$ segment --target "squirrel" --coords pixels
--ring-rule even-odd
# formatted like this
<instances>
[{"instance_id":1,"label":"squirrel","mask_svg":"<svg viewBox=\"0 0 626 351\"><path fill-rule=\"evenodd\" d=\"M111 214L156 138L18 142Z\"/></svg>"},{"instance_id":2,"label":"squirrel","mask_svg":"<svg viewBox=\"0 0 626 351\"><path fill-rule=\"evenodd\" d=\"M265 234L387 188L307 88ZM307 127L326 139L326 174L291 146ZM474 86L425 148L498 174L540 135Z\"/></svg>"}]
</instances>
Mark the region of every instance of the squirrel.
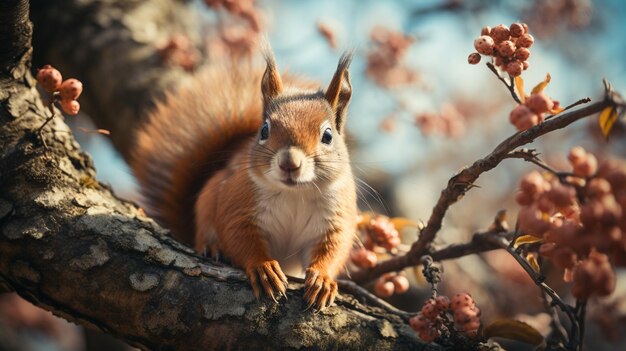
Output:
<instances>
[{"instance_id":1,"label":"squirrel","mask_svg":"<svg viewBox=\"0 0 626 351\"><path fill-rule=\"evenodd\" d=\"M130 164L140 184L141 191L148 203L148 212L172 231L175 238L193 247L199 253L209 252L214 257L221 255L245 271L257 300L263 292L275 301L286 296L287 275L305 277L304 299L308 308L322 309L332 304L338 292L335 278L345 264L355 237L357 211L355 183L344 138L347 111L352 93L349 72L352 54L344 53L326 90L305 79L286 74L281 77L271 50L267 44L263 51L266 65L264 70L237 63L213 65L175 93L168 93L156 107L136 136L136 145Z\"/></svg>"}]
</instances>

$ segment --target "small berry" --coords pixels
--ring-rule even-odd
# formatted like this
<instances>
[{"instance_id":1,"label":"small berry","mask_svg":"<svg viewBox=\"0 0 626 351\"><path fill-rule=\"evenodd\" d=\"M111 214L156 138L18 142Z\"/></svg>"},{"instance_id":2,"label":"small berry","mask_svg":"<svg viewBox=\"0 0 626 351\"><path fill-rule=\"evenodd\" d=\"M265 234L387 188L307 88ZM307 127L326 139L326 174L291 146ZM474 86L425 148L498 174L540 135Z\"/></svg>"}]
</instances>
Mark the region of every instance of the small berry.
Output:
<instances>
[{"instance_id":1,"label":"small berry","mask_svg":"<svg viewBox=\"0 0 626 351\"><path fill-rule=\"evenodd\" d=\"M509 119L512 124L516 124L518 120L519 120L523 117L529 114L532 114L532 111L525 105L520 105L522 104L518 105L510 112Z\"/></svg>"},{"instance_id":2,"label":"small berry","mask_svg":"<svg viewBox=\"0 0 626 351\"><path fill-rule=\"evenodd\" d=\"M454 320L456 324L462 325L468 322L473 318L478 316L479 315L479 311L476 307L472 306L467 306L465 307L459 308L454 310Z\"/></svg>"},{"instance_id":3,"label":"small berry","mask_svg":"<svg viewBox=\"0 0 626 351\"><path fill-rule=\"evenodd\" d=\"M579 146L576 146L571 149L568 155L569 162L573 165L585 161L587 157L587 153L585 149Z\"/></svg>"},{"instance_id":4,"label":"small berry","mask_svg":"<svg viewBox=\"0 0 626 351\"><path fill-rule=\"evenodd\" d=\"M376 295L377 295L381 297L388 297L393 295L394 291L394 284L390 281L380 278L375 285L375 290L374 288Z\"/></svg>"},{"instance_id":5,"label":"small berry","mask_svg":"<svg viewBox=\"0 0 626 351\"><path fill-rule=\"evenodd\" d=\"M83 88L82 82L76 79L73 78L63 81L59 89L62 100L75 100L79 97L82 92Z\"/></svg>"},{"instance_id":6,"label":"small berry","mask_svg":"<svg viewBox=\"0 0 626 351\"><path fill-rule=\"evenodd\" d=\"M523 70L527 70L529 67L529 61L525 60L527 61L522 61L523 66Z\"/></svg>"},{"instance_id":7,"label":"small berry","mask_svg":"<svg viewBox=\"0 0 626 351\"><path fill-rule=\"evenodd\" d=\"M546 187L546 183L544 177L537 171L532 171L523 177L520 183L521 190L532 195L540 193L544 191Z\"/></svg>"},{"instance_id":8,"label":"small berry","mask_svg":"<svg viewBox=\"0 0 626 351\"><path fill-rule=\"evenodd\" d=\"M532 35L528 34L525 34L523 35L517 39L516 43L518 47L522 47L529 48L533 45L534 41L534 39Z\"/></svg>"},{"instance_id":9,"label":"small berry","mask_svg":"<svg viewBox=\"0 0 626 351\"><path fill-rule=\"evenodd\" d=\"M576 192L574 188L570 186L565 186L559 182L555 182L550 190L546 194L547 198L557 207L562 208L570 206L575 203L576 196Z\"/></svg>"},{"instance_id":10,"label":"small berry","mask_svg":"<svg viewBox=\"0 0 626 351\"><path fill-rule=\"evenodd\" d=\"M357 266L361 268L373 268L377 263L377 258L376 254L372 251L368 250L364 248L353 249L350 256L353 263Z\"/></svg>"},{"instance_id":11,"label":"small berry","mask_svg":"<svg viewBox=\"0 0 626 351\"><path fill-rule=\"evenodd\" d=\"M537 208L542 212L546 213L550 213L554 209L554 205L547 196L542 196L538 199L537 204Z\"/></svg>"},{"instance_id":12,"label":"small berry","mask_svg":"<svg viewBox=\"0 0 626 351\"><path fill-rule=\"evenodd\" d=\"M421 310L422 315L427 318L431 320L435 320L439 314L439 310L437 309L435 300L431 299L427 299L424 303Z\"/></svg>"},{"instance_id":13,"label":"small berry","mask_svg":"<svg viewBox=\"0 0 626 351\"><path fill-rule=\"evenodd\" d=\"M539 124L539 116L533 113L528 115L527 115L522 118L515 124L515 128L521 132L522 132L531 128Z\"/></svg>"},{"instance_id":14,"label":"small berry","mask_svg":"<svg viewBox=\"0 0 626 351\"><path fill-rule=\"evenodd\" d=\"M529 58L530 54L530 50L528 48L522 47L518 47L520 48L517 48L514 54L515 58L521 61L525 61Z\"/></svg>"},{"instance_id":15,"label":"small berry","mask_svg":"<svg viewBox=\"0 0 626 351\"><path fill-rule=\"evenodd\" d=\"M528 25L525 23L520 23L524 30L524 34L528 33L529 29Z\"/></svg>"},{"instance_id":16,"label":"small berry","mask_svg":"<svg viewBox=\"0 0 626 351\"><path fill-rule=\"evenodd\" d=\"M49 65L46 65L37 71L37 80L47 92L52 93L58 90L61 85L62 77L59 71Z\"/></svg>"},{"instance_id":17,"label":"small berry","mask_svg":"<svg viewBox=\"0 0 626 351\"><path fill-rule=\"evenodd\" d=\"M471 306L475 303L474 302L470 294L466 293L457 293L451 300L450 305L451 303L451 308L455 310L464 307Z\"/></svg>"},{"instance_id":18,"label":"small berry","mask_svg":"<svg viewBox=\"0 0 626 351\"><path fill-rule=\"evenodd\" d=\"M398 276L394 276L391 280L394 285L394 289L395 293L400 294L405 293L409 288L409 283L408 278L403 275L396 275Z\"/></svg>"},{"instance_id":19,"label":"small berry","mask_svg":"<svg viewBox=\"0 0 626 351\"><path fill-rule=\"evenodd\" d=\"M511 41L510 40L506 40L504 41L503 41L497 45L497 50L499 55L507 58L513 56L516 50L515 44Z\"/></svg>"},{"instance_id":20,"label":"small berry","mask_svg":"<svg viewBox=\"0 0 626 351\"><path fill-rule=\"evenodd\" d=\"M430 321L424 317L421 313L418 313L418 314L414 316L409 320L411 328L418 332L427 328L431 325Z\"/></svg>"},{"instance_id":21,"label":"small berry","mask_svg":"<svg viewBox=\"0 0 626 351\"><path fill-rule=\"evenodd\" d=\"M474 318L470 318L470 320L463 324L463 330L466 332L478 331L476 330L479 329L480 325L480 319L477 317L472 317Z\"/></svg>"},{"instance_id":22,"label":"small berry","mask_svg":"<svg viewBox=\"0 0 626 351\"><path fill-rule=\"evenodd\" d=\"M578 176L585 177L589 177L596 173L597 169L597 161L596 157L592 154L587 153L587 158L584 162L580 162L573 165L573 173Z\"/></svg>"},{"instance_id":23,"label":"small berry","mask_svg":"<svg viewBox=\"0 0 626 351\"><path fill-rule=\"evenodd\" d=\"M512 23L510 27L510 35L515 38L522 36L524 33L525 35L525 30L522 24L520 23Z\"/></svg>"},{"instance_id":24,"label":"small berry","mask_svg":"<svg viewBox=\"0 0 626 351\"><path fill-rule=\"evenodd\" d=\"M544 257L551 258L554 254L557 248L557 244L553 242L544 242L539 248L539 254Z\"/></svg>"},{"instance_id":25,"label":"small berry","mask_svg":"<svg viewBox=\"0 0 626 351\"><path fill-rule=\"evenodd\" d=\"M438 296L435 300L437 309L440 311L444 311L450 308L450 301L448 297L446 296Z\"/></svg>"},{"instance_id":26,"label":"small berry","mask_svg":"<svg viewBox=\"0 0 626 351\"><path fill-rule=\"evenodd\" d=\"M80 108L80 104L75 100L61 100L61 107L64 112L69 115L75 115L79 112Z\"/></svg>"},{"instance_id":27,"label":"small berry","mask_svg":"<svg viewBox=\"0 0 626 351\"><path fill-rule=\"evenodd\" d=\"M516 202L521 205L523 206L527 206L533 203L534 199L532 195L526 192L518 192L518 193L515 198Z\"/></svg>"},{"instance_id":28,"label":"small berry","mask_svg":"<svg viewBox=\"0 0 626 351\"><path fill-rule=\"evenodd\" d=\"M491 55L492 54L494 49L495 43L492 37L484 35L480 37L476 39L475 38L474 45L475 49L481 54L487 55Z\"/></svg>"},{"instance_id":29,"label":"small berry","mask_svg":"<svg viewBox=\"0 0 626 351\"><path fill-rule=\"evenodd\" d=\"M550 223L543 219L543 213L535 206L527 206L520 209L518 216L519 228L522 233L536 236L537 237L541 237L544 233L550 229Z\"/></svg>"},{"instance_id":30,"label":"small berry","mask_svg":"<svg viewBox=\"0 0 626 351\"><path fill-rule=\"evenodd\" d=\"M508 27L502 24L500 24L492 29L490 35L497 41L501 41L508 40L510 36L510 31Z\"/></svg>"},{"instance_id":31,"label":"small berry","mask_svg":"<svg viewBox=\"0 0 626 351\"><path fill-rule=\"evenodd\" d=\"M475 52L476 53L471 53L468 57L468 63L474 65L479 63L481 59L481 55L480 54Z\"/></svg>"},{"instance_id":32,"label":"small berry","mask_svg":"<svg viewBox=\"0 0 626 351\"><path fill-rule=\"evenodd\" d=\"M553 102L546 94L542 93L535 93L528 98L525 103L532 111L538 114L547 112L551 110L553 106Z\"/></svg>"},{"instance_id":33,"label":"small berry","mask_svg":"<svg viewBox=\"0 0 626 351\"><path fill-rule=\"evenodd\" d=\"M600 178L593 178L586 186L586 191L590 196L599 197L603 195L607 195L611 193L611 185L606 179Z\"/></svg>"},{"instance_id":34,"label":"small berry","mask_svg":"<svg viewBox=\"0 0 626 351\"><path fill-rule=\"evenodd\" d=\"M490 26L486 26L481 29L481 36L486 36L490 35L491 31L491 27Z\"/></svg>"},{"instance_id":35,"label":"small berry","mask_svg":"<svg viewBox=\"0 0 626 351\"><path fill-rule=\"evenodd\" d=\"M506 66L506 70L508 74L514 77L520 76L523 71L523 64L519 61L510 61Z\"/></svg>"}]
</instances>

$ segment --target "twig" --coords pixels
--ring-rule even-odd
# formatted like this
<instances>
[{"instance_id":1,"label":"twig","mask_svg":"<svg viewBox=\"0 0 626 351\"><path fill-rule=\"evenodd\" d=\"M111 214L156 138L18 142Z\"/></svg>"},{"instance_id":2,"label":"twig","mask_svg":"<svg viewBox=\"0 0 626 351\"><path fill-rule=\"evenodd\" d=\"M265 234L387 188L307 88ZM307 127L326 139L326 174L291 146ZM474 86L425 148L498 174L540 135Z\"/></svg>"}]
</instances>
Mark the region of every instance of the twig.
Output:
<instances>
[{"instance_id":1,"label":"twig","mask_svg":"<svg viewBox=\"0 0 626 351\"><path fill-rule=\"evenodd\" d=\"M360 298L365 301L368 305L380 308L388 312L396 315L403 319L406 323L414 314L414 313L407 312L399 309L379 298L354 282L350 280L343 280L339 279L341 280L337 280L338 286L342 292L346 292L352 295L357 298Z\"/></svg>"},{"instance_id":2,"label":"twig","mask_svg":"<svg viewBox=\"0 0 626 351\"><path fill-rule=\"evenodd\" d=\"M51 114L51 116L46 118L46 119L42 125L36 131L38 135L44 149L44 153L48 154L47 153L48 149L48 146L43 135L43 130L48 123L54 119L55 115L53 101L52 99L48 101L48 108Z\"/></svg>"},{"instance_id":3,"label":"twig","mask_svg":"<svg viewBox=\"0 0 626 351\"><path fill-rule=\"evenodd\" d=\"M449 245L430 254L434 261L440 261L458 258L473 254L481 253L499 249L501 247L493 242L492 238L497 237L504 237L508 239L512 238L514 234L513 232L497 232L489 231L487 232L477 233L473 234L471 241L466 243Z\"/></svg>"},{"instance_id":4,"label":"twig","mask_svg":"<svg viewBox=\"0 0 626 351\"><path fill-rule=\"evenodd\" d=\"M537 138L556 130L561 129L581 119L595 114L601 111L606 107L622 103L621 96L611 90L610 84L605 83L605 98L599 101L578 109L560 114L556 117L522 132L516 133L503 141L490 153L483 158L475 161L472 165L464 169L450 179L447 185L442 191L427 223L420 233L419 239L414 243L408 253L382 262L372 269L355 272L352 276L354 281L361 284L368 282L385 273L395 271L399 271L407 267L418 265L427 248L433 241L437 233L441 229L444 217L449 207L458 201L473 185L480 175L496 167L502 160L506 159L513 150L532 142Z\"/></svg>"},{"instance_id":5,"label":"twig","mask_svg":"<svg viewBox=\"0 0 626 351\"><path fill-rule=\"evenodd\" d=\"M577 300L576 307L578 311L577 315L580 324L579 327L579 335L578 346L580 350L582 350L584 334L585 330L585 323L586 311L587 301L585 300Z\"/></svg>"},{"instance_id":6,"label":"twig","mask_svg":"<svg viewBox=\"0 0 626 351\"><path fill-rule=\"evenodd\" d=\"M422 258L422 262L423 268L422 272L427 282L431 283L432 298L436 298L438 291L437 289L438 285L441 281L441 275L442 273L441 268L435 265L432 256L427 255Z\"/></svg>"},{"instance_id":7,"label":"twig","mask_svg":"<svg viewBox=\"0 0 626 351\"><path fill-rule=\"evenodd\" d=\"M491 62L487 62L486 65L507 88L511 94L512 98L519 104L523 104L520 98L517 94L515 90L514 80L511 76L508 83L506 80L500 73L497 69Z\"/></svg>"},{"instance_id":8,"label":"twig","mask_svg":"<svg viewBox=\"0 0 626 351\"><path fill-rule=\"evenodd\" d=\"M546 310L550 313L551 317L551 324L552 330L550 334L546 339L547 339L549 343L551 339L552 341L555 337L559 339L561 344L567 342L568 335L566 330L562 324L558 313L554 305L549 302L547 294L542 289L542 297Z\"/></svg>"},{"instance_id":9,"label":"twig","mask_svg":"<svg viewBox=\"0 0 626 351\"><path fill-rule=\"evenodd\" d=\"M571 330L569 336L569 344L572 349L577 349L576 346L580 337L580 331L581 333L578 317L574 308L564 302L556 292L545 283L545 277L534 270L532 266L510 246L508 240L501 238L497 238L493 240L510 254L526 272L535 283L542 291L545 294L549 296L551 300L551 304L558 306L560 310L566 314L570 320L571 326Z\"/></svg>"},{"instance_id":10,"label":"twig","mask_svg":"<svg viewBox=\"0 0 626 351\"><path fill-rule=\"evenodd\" d=\"M579 100L567 106L560 112L556 114L550 115L545 118L545 120L547 120L559 115L559 114L564 112L576 106L586 103L591 102L591 98L587 97L584 98Z\"/></svg>"},{"instance_id":11,"label":"twig","mask_svg":"<svg viewBox=\"0 0 626 351\"><path fill-rule=\"evenodd\" d=\"M551 167L543 161L538 157L539 153L538 153L533 149L528 149L524 148L522 149L513 151L508 154L507 158L518 158L534 164L556 176L563 184L569 184L565 179L570 176L574 176L574 174L569 172L564 172L558 171Z\"/></svg>"}]
</instances>

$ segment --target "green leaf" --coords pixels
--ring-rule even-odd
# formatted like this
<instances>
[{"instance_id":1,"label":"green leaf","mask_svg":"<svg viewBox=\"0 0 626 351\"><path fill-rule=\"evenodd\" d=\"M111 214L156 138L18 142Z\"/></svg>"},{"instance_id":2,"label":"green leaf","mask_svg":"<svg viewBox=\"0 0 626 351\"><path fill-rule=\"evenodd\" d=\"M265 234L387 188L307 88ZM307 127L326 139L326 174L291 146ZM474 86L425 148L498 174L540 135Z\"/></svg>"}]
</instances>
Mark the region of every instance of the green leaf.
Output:
<instances>
[{"instance_id":1,"label":"green leaf","mask_svg":"<svg viewBox=\"0 0 626 351\"><path fill-rule=\"evenodd\" d=\"M616 107L610 106L602 110L599 116L599 125L601 130L604 137L608 139L609 134L616 121L618 117Z\"/></svg>"},{"instance_id":2,"label":"green leaf","mask_svg":"<svg viewBox=\"0 0 626 351\"><path fill-rule=\"evenodd\" d=\"M497 320L484 329L484 334L486 338L499 337L514 340L537 346L544 342L543 336L533 327L523 322L515 320Z\"/></svg>"}]
</instances>

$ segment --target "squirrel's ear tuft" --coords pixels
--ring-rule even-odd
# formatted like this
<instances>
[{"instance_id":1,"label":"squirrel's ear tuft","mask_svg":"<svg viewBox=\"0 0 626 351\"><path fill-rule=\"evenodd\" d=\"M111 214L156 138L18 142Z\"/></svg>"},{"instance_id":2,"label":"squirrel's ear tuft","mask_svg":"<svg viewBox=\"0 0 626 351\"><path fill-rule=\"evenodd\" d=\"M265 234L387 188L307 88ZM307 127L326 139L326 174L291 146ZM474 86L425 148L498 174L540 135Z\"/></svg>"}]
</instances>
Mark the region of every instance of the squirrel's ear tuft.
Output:
<instances>
[{"instance_id":1,"label":"squirrel's ear tuft","mask_svg":"<svg viewBox=\"0 0 626 351\"><path fill-rule=\"evenodd\" d=\"M349 51L344 53L340 59L335 73L325 93L325 97L331 106L335 113L337 130L342 134L345 123L345 117L347 112L347 108L351 99L352 91L349 74L349 68L353 55L351 51Z\"/></svg>"},{"instance_id":2,"label":"squirrel's ear tuft","mask_svg":"<svg viewBox=\"0 0 626 351\"><path fill-rule=\"evenodd\" d=\"M266 69L262 78L261 86L264 102L266 104L281 93L283 89L282 81L275 60L273 53L268 41L265 37L261 43L261 49L266 62Z\"/></svg>"}]
</instances>

